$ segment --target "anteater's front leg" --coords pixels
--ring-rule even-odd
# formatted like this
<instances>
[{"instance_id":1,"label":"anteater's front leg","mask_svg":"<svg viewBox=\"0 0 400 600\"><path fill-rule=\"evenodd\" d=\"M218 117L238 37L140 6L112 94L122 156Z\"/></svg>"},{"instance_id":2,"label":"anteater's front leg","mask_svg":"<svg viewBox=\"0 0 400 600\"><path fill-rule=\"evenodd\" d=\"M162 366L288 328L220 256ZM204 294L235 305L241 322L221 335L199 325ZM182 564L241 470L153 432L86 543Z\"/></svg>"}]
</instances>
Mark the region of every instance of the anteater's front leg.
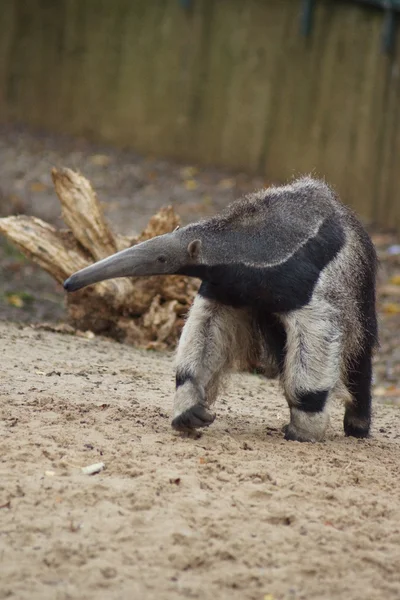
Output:
<instances>
[{"instance_id":1,"label":"anteater's front leg","mask_svg":"<svg viewBox=\"0 0 400 600\"><path fill-rule=\"evenodd\" d=\"M285 438L289 440L304 441L321 441L325 435L329 420L327 406L331 394L340 383L340 370L342 351L342 335L337 318L337 313L327 302L314 300L306 307L288 314L284 318L287 333L286 354L283 376L283 384L286 396L290 409L290 423L285 429Z\"/></svg>"},{"instance_id":2,"label":"anteater's front leg","mask_svg":"<svg viewBox=\"0 0 400 600\"><path fill-rule=\"evenodd\" d=\"M208 409L215 400L222 377L232 365L233 361L247 355L251 344L251 324L249 314L244 310L236 309L205 298L199 294L194 301L180 339L176 360L176 390L173 413L172 428L183 431L208 426L214 421L215 415Z\"/></svg>"}]
</instances>

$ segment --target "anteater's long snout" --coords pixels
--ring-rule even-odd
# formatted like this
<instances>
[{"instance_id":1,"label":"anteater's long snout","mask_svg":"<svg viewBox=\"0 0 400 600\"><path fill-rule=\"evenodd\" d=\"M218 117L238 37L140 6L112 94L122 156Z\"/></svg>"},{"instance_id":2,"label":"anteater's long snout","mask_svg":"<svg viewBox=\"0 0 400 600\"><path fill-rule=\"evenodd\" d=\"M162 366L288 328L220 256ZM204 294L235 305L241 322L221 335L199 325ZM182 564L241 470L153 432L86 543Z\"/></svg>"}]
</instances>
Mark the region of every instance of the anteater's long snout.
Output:
<instances>
[{"instance_id":1,"label":"anteater's long snout","mask_svg":"<svg viewBox=\"0 0 400 600\"><path fill-rule=\"evenodd\" d=\"M174 233L155 237L112 255L71 275L64 283L64 288L69 292L76 291L86 286L102 281L115 278L170 274L176 272L177 264L176 252L172 252L173 244L177 247Z\"/></svg>"},{"instance_id":2,"label":"anteater's long snout","mask_svg":"<svg viewBox=\"0 0 400 600\"><path fill-rule=\"evenodd\" d=\"M140 251L139 247L132 247L117 253L79 271L71 275L63 284L65 289L69 292L75 291L92 284L109 279L140 274L135 272L140 270Z\"/></svg>"}]
</instances>

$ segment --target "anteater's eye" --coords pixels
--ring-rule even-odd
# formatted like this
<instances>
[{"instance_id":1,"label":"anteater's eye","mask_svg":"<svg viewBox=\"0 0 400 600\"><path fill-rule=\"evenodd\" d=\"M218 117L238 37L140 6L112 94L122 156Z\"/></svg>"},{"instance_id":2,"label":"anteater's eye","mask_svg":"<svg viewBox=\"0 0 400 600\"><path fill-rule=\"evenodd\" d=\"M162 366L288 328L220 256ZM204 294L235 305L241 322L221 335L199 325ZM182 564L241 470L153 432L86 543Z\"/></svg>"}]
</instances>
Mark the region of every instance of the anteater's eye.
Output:
<instances>
[{"instance_id":1,"label":"anteater's eye","mask_svg":"<svg viewBox=\"0 0 400 600\"><path fill-rule=\"evenodd\" d=\"M160 255L162 256L157 257L157 262L161 263L165 263L167 259L166 258L164 255Z\"/></svg>"}]
</instances>

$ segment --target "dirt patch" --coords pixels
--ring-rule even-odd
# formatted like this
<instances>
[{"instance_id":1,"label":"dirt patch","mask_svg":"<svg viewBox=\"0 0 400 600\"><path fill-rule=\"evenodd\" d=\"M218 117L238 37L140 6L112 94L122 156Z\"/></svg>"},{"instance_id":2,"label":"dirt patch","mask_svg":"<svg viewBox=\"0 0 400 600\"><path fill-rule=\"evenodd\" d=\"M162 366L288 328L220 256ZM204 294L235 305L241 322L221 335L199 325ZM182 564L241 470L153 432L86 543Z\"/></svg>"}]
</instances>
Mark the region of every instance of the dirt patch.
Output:
<instances>
[{"instance_id":1,"label":"dirt patch","mask_svg":"<svg viewBox=\"0 0 400 600\"><path fill-rule=\"evenodd\" d=\"M375 360L375 416L372 438L366 442L343 438L341 406L333 407L331 428L325 444L303 444L284 442L280 429L287 419L287 408L277 383L255 375L235 375L217 405L218 420L198 439L181 438L169 429L174 384L171 355L137 351L100 338L84 339L6 323L64 320L64 293L59 285L0 238L0 322L0 424L0 598L79 600L102 598L160 600L195 598L203 600L395 599L400 598L400 384L398 330L400 319L399 253L393 252L399 237L374 234L380 256L379 299L381 349ZM0 130L0 214L30 213L60 226L59 206L50 177L52 166L67 166L79 170L91 180L115 229L126 234L137 234L161 205L172 204L186 223L216 212L237 196L269 183L259 178L175 164L57 136L40 135L5 127ZM82 475L80 468L101 461L107 468L94 476Z\"/></svg>"},{"instance_id":2,"label":"dirt patch","mask_svg":"<svg viewBox=\"0 0 400 600\"><path fill-rule=\"evenodd\" d=\"M171 356L139 351L106 340L79 338L0 323L0 404L1 416L0 509L0 598L39 599L141 598L163 600L182 598L262 600L400 598L400 411L393 406L376 405L372 439L365 441L344 438L341 423L343 415L342 406L333 406L331 430L324 444L302 444L284 441L280 429L287 419L287 408L277 383L255 375L234 375L217 406L218 419L199 439L181 438L169 428L174 383ZM95 476L82 475L80 467L104 461L106 469Z\"/></svg>"}]
</instances>

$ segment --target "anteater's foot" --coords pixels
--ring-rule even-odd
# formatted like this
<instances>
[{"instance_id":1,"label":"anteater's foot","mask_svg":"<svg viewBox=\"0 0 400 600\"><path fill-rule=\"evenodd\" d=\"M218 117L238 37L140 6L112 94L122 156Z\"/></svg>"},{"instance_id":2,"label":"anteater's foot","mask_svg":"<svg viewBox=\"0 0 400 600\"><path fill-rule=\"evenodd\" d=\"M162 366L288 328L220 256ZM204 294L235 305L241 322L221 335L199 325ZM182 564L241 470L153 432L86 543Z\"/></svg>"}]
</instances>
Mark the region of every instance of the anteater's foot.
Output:
<instances>
[{"instance_id":1,"label":"anteater's foot","mask_svg":"<svg viewBox=\"0 0 400 600\"><path fill-rule=\"evenodd\" d=\"M346 436L350 436L358 438L365 438L369 437L370 429L370 417L361 418L351 414L351 410L347 409L345 414L344 421L344 431Z\"/></svg>"},{"instance_id":2,"label":"anteater's foot","mask_svg":"<svg viewBox=\"0 0 400 600\"><path fill-rule=\"evenodd\" d=\"M314 442L318 440L312 439L310 437L310 436L301 432L295 431L297 430L289 425L291 424L287 424L282 428L282 432L284 433L284 439L288 441L309 442Z\"/></svg>"},{"instance_id":3,"label":"anteater's foot","mask_svg":"<svg viewBox=\"0 0 400 600\"><path fill-rule=\"evenodd\" d=\"M208 411L204 405L198 403L181 413L172 420L172 428L178 431L183 431L183 432L199 428L207 427L212 424L215 419L215 415Z\"/></svg>"},{"instance_id":4,"label":"anteater's foot","mask_svg":"<svg viewBox=\"0 0 400 600\"><path fill-rule=\"evenodd\" d=\"M329 419L327 413L323 411L315 413L306 412L293 408L291 410L291 420L289 424L285 425L282 429L285 439L289 441L308 442L318 442L324 439Z\"/></svg>"}]
</instances>

